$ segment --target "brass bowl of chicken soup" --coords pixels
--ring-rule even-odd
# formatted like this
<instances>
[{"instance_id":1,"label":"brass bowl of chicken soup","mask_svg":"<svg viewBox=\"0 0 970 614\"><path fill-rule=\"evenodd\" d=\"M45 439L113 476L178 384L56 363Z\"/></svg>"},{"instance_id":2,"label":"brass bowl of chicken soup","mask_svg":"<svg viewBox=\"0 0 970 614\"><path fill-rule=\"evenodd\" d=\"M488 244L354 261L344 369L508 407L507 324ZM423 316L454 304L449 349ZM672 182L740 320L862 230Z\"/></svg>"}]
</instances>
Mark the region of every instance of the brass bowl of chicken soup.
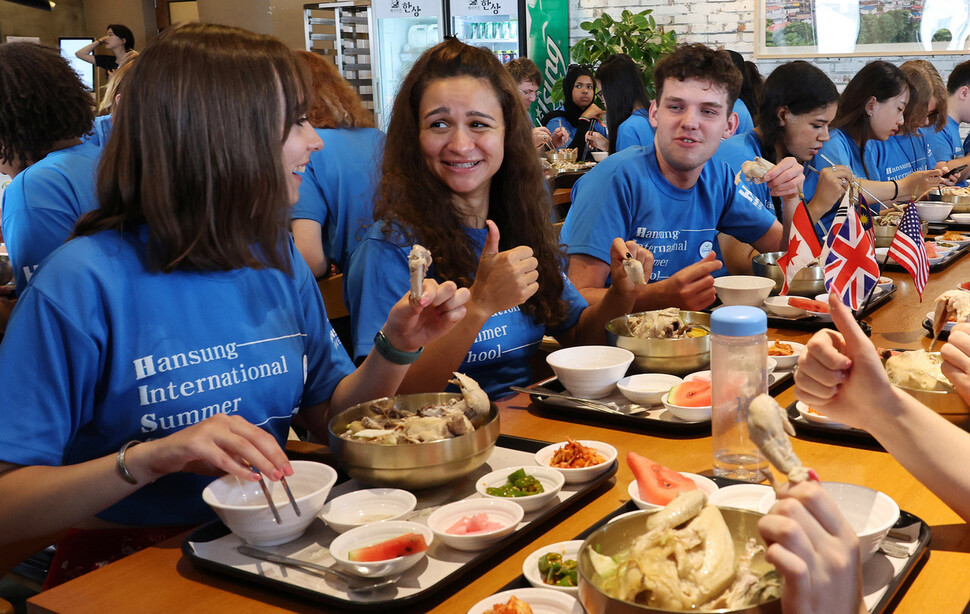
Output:
<instances>
[{"instance_id":1,"label":"brass bowl of chicken soup","mask_svg":"<svg viewBox=\"0 0 970 614\"><path fill-rule=\"evenodd\" d=\"M764 558L764 543L757 530L757 523L763 514L734 508L713 509L719 512L724 524L712 529L717 520L709 510L706 516L678 526L651 540L647 538L647 518L661 510L627 514L599 528L586 539L580 549L578 560L578 588L580 601L588 614L637 614L683 612L708 612L757 614L780 613L780 582L776 571ZM679 586L689 589L681 594L672 585L644 591L645 582L637 578L637 573L623 574L625 567L635 565L641 569L651 569L652 563L682 556L673 549L679 543L688 543L693 535L705 535L700 544L689 548L686 557L716 562L713 566L724 573L706 575L688 563L673 571L679 576ZM726 600L726 593L739 582L743 582L747 574L753 574L755 589L729 606L699 607L719 597ZM740 561L750 537L758 547L747 568ZM693 609L686 595L699 596L703 600ZM649 549L661 543L660 551ZM730 537L723 534L725 524Z\"/></svg>"},{"instance_id":2,"label":"brass bowl of chicken soup","mask_svg":"<svg viewBox=\"0 0 970 614\"><path fill-rule=\"evenodd\" d=\"M653 372L683 375L708 368L710 361L710 313L669 308L668 309L635 313L613 319L606 326L608 344L632 351L634 355L633 371Z\"/></svg>"},{"instance_id":3,"label":"brass bowl of chicken soup","mask_svg":"<svg viewBox=\"0 0 970 614\"><path fill-rule=\"evenodd\" d=\"M788 294L792 296L803 296L813 298L817 295L826 292L824 285L824 271L822 266L816 262L800 270L794 277L790 285ZM772 279L775 283L771 292L772 296L779 294L783 288L784 276L776 261L785 254L781 251L761 253L752 260L752 268L754 275Z\"/></svg>"},{"instance_id":4,"label":"brass bowl of chicken soup","mask_svg":"<svg viewBox=\"0 0 970 614\"><path fill-rule=\"evenodd\" d=\"M485 411L463 423L453 410L463 395L455 393L424 393L383 398L354 406L332 418L329 427L329 447L349 476L367 485L381 487L396 487L410 490L430 488L451 482L472 473L483 465L493 450L499 431L499 416L497 407L491 402ZM464 407L457 405L460 412Z\"/></svg>"},{"instance_id":5,"label":"brass bowl of chicken soup","mask_svg":"<svg viewBox=\"0 0 970 614\"><path fill-rule=\"evenodd\" d=\"M970 422L970 406L956 391L942 372L942 358L940 352L927 352L922 349L892 353L884 362L890 381L899 388L936 412L957 423Z\"/></svg>"}]
</instances>

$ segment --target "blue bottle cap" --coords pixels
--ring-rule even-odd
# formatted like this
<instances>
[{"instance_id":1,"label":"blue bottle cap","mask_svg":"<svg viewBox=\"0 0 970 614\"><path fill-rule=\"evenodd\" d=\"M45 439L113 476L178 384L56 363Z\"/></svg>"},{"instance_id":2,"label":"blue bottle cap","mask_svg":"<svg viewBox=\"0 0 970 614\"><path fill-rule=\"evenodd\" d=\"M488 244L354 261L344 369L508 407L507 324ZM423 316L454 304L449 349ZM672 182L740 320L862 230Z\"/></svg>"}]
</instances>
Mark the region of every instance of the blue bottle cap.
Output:
<instances>
[{"instance_id":1,"label":"blue bottle cap","mask_svg":"<svg viewBox=\"0 0 970 614\"><path fill-rule=\"evenodd\" d=\"M767 317L765 312L758 308L750 306L725 306L714 310L711 315L711 330L713 334L738 337L762 334L767 333Z\"/></svg>"}]
</instances>

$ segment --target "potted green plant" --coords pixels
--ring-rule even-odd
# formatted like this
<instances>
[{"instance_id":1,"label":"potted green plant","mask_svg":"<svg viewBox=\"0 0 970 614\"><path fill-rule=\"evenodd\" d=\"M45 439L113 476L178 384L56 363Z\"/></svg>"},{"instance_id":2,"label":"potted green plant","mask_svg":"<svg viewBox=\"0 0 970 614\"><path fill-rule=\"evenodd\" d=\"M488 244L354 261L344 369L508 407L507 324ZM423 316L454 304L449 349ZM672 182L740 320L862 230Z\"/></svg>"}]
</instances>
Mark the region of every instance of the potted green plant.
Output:
<instances>
[{"instance_id":1,"label":"potted green plant","mask_svg":"<svg viewBox=\"0 0 970 614\"><path fill-rule=\"evenodd\" d=\"M570 55L575 63L596 66L603 60L614 54L625 53L642 67L641 73L647 93L652 98L655 94L652 79L653 68L658 59L664 54L671 52L676 47L675 33L657 25L651 14L653 10L648 9L635 14L627 10L622 11L621 17L618 21L605 12L594 20L581 23L579 27L590 33L589 37L580 40L570 49ZM551 94L554 103L561 104L564 99L562 89L563 77L554 84Z\"/></svg>"}]
</instances>

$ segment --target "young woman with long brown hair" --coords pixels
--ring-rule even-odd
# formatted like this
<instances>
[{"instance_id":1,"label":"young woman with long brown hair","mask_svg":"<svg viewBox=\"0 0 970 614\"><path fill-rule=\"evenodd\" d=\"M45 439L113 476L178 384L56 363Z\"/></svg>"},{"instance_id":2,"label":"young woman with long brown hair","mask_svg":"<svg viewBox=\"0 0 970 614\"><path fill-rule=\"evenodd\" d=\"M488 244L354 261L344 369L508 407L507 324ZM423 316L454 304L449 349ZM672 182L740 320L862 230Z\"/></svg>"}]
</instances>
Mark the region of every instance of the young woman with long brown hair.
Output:
<instances>
[{"instance_id":1,"label":"young woman with long brown hair","mask_svg":"<svg viewBox=\"0 0 970 614\"><path fill-rule=\"evenodd\" d=\"M625 313L633 306L633 287L620 262L628 251L650 267L650 254L632 242L613 241L613 288L601 302L590 307L563 274L563 259L550 218L550 196L532 144L530 123L512 78L490 52L449 39L422 54L404 81L396 99L388 132L374 226L353 255L347 275L347 296L353 322L355 357L365 356L395 296L406 289L407 254L413 242L427 247L433 255L432 276L471 288L466 317L448 334L427 348L403 383L402 390L443 390L453 370L460 370L475 377L490 394L507 392L509 385L530 382L529 359L544 334L552 334L564 344L605 342L604 325L608 319Z\"/></svg>"}]
</instances>

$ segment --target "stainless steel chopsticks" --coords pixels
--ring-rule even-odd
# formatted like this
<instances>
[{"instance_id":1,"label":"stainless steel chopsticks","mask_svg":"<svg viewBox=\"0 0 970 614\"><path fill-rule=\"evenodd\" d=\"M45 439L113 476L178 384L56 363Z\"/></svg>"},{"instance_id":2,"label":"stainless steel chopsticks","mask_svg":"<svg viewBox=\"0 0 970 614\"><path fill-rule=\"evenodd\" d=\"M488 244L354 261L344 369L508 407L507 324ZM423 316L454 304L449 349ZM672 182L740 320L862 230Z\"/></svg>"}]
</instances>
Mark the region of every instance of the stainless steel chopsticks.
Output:
<instances>
[{"instance_id":1,"label":"stainless steel chopsticks","mask_svg":"<svg viewBox=\"0 0 970 614\"><path fill-rule=\"evenodd\" d=\"M270 509L277 524L282 524L281 518L270 493L267 487L264 479L260 471L254 467L251 467L254 472L259 478L259 483Z\"/></svg>"}]
</instances>

